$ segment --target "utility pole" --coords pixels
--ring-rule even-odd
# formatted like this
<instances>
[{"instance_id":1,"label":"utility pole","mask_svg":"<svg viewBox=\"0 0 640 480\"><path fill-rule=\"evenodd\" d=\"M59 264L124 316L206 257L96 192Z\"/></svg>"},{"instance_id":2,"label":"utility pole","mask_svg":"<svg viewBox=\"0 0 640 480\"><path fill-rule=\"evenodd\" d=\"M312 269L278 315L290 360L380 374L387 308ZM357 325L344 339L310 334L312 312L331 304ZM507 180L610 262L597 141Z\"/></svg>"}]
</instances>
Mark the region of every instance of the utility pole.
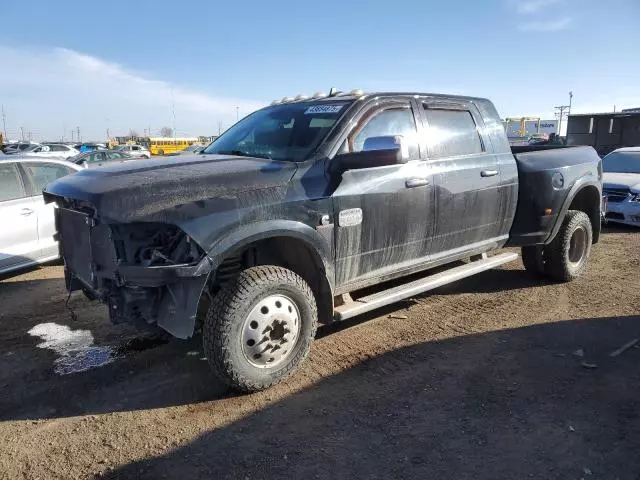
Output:
<instances>
[{"instance_id":1,"label":"utility pole","mask_svg":"<svg viewBox=\"0 0 640 480\"><path fill-rule=\"evenodd\" d=\"M170 91L171 97L171 107L173 123L173 138L177 137L176 136L176 125L175 108L173 92L173 88L172 86Z\"/></svg>"},{"instance_id":2,"label":"utility pole","mask_svg":"<svg viewBox=\"0 0 640 480\"><path fill-rule=\"evenodd\" d=\"M569 91L569 101L568 116L570 116L571 112L572 103L573 93L572 91Z\"/></svg>"},{"instance_id":3,"label":"utility pole","mask_svg":"<svg viewBox=\"0 0 640 480\"><path fill-rule=\"evenodd\" d=\"M570 105L560 105L562 106L557 106L553 108L556 110L555 116L559 119L558 128L558 135L561 135L562 123L563 119L566 115L566 111L570 110Z\"/></svg>"},{"instance_id":4,"label":"utility pole","mask_svg":"<svg viewBox=\"0 0 640 480\"><path fill-rule=\"evenodd\" d=\"M4 109L4 105L2 105L2 111L3 129L3 133L4 133L3 137L5 140L6 142L7 138L6 121L6 117Z\"/></svg>"}]
</instances>

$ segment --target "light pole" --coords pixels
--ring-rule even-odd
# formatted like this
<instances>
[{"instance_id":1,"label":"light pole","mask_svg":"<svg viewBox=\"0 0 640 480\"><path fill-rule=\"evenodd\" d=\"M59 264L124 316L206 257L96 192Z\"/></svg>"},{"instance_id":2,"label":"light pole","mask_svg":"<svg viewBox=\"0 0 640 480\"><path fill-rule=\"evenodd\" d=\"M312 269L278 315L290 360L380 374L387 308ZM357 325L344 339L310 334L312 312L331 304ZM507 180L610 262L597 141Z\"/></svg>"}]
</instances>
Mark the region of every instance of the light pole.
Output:
<instances>
[{"instance_id":1,"label":"light pole","mask_svg":"<svg viewBox=\"0 0 640 480\"><path fill-rule=\"evenodd\" d=\"M25 138L24 135L24 127L21 126L20 128L21 134L21 138L24 143Z\"/></svg>"},{"instance_id":2,"label":"light pole","mask_svg":"<svg viewBox=\"0 0 640 480\"><path fill-rule=\"evenodd\" d=\"M3 126L3 130L5 141L7 136L6 123L6 117L4 109L4 105L2 105L2 114Z\"/></svg>"},{"instance_id":3,"label":"light pole","mask_svg":"<svg viewBox=\"0 0 640 480\"><path fill-rule=\"evenodd\" d=\"M573 96L573 92L571 91L569 91L569 100L568 113L568 117L571 113L572 101Z\"/></svg>"}]
</instances>

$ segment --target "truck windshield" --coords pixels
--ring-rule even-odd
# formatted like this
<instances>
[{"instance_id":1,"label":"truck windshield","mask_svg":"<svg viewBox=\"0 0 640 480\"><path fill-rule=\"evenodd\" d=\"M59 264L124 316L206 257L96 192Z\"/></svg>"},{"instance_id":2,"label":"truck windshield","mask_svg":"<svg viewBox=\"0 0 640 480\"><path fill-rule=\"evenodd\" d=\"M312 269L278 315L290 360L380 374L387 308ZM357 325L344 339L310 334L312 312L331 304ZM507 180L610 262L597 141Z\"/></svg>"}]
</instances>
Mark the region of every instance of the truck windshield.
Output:
<instances>
[{"instance_id":1,"label":"truck windshield","mask_svg":"<svg viewBox=\"0 0 640 480\"><path fill-rule=\"evenodd\" d=\"M603 162L603 169L605 172L628 173L635 173L640 174L640 152L612 152L604 157Z\"/></svg>"},{"instance_id":2,"label":"truck windshield","mask_svg":"<svg viewBox=\"0 0 640 480\"><path fill-rule=\"evenodd\" d=\"M221 154L257 157L298 162L302 161L316 148L347 109L352 100L346 101L304 102L278 105L260 110L250 115L236 124L224 133L202 152L206 154Z\"/></svg>"}]
</instances>

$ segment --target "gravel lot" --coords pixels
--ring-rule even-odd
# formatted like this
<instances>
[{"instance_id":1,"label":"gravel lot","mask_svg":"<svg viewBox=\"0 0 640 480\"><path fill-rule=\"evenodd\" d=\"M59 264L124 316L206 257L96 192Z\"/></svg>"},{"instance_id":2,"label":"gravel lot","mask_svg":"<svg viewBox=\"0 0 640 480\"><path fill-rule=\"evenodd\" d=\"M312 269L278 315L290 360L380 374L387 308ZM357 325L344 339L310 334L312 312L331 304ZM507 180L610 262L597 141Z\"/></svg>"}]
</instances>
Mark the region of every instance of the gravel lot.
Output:
<instances>
[{"instance_id":1,"label":"gravel lot","mask_svg":"<svg viewBox=\"0 0 640 480\"><path fill-rule=\"evenodd\" d=\"M640 479L640 349L637 345L612 358L610 353L640 336L640 231L609 228L593 251L587 276L571 284L541 283L528 279L519 262L487 272L357 320L320 328L311 355L301 370L285 383L260 394L236 396L227 392L211 378L197 341L168 343L144 338L126 327L109 325L104 307L74 294L68 303L78 317L73 321L65 306L66 294L60 266L49 266L0 279L0 478L181 478L289 478L311 478ZM85 349L71 352L65 363L52 348L39 348L52 328L50 322L58 325ZM76 373L58 374L105 361L110 353L114 358L105 365Z\"/></svg>"}]
</instances>

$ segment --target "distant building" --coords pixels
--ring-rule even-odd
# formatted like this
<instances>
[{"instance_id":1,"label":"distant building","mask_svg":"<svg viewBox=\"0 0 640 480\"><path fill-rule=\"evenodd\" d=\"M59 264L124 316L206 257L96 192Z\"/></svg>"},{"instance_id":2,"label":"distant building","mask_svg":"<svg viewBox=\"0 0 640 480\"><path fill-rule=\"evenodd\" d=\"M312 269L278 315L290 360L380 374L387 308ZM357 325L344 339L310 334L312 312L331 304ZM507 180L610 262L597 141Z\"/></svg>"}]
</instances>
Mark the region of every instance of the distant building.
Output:
<instances>
[{"instance_id":1,"label":"distant building","mask_svg":"<svg viewBox=\"0 0 640 480\"><path fill-rule=\"evenodd\" d=\"M600 155L604 155L617 148L629 146L640 146L640 108L636 109L629 109L618 112L582 114L570 115L568 119L567 134L567 145L586 145L593 146Z\"/></svg>"},{"instance_id":2,"label":"distant building","mask_svg":"<svg viewBox=\"0 0 640 480\"><path fill-rule=\"evenodd\" d=\"M504 121L503 124L508 137L512 139L519 138L528 138L535 135L545 135L547 136L552 133L557 133L558 124L558 120L543 120L536 118L524 117L522 118L509 118Z\"/></svg>"}]
</instances>

